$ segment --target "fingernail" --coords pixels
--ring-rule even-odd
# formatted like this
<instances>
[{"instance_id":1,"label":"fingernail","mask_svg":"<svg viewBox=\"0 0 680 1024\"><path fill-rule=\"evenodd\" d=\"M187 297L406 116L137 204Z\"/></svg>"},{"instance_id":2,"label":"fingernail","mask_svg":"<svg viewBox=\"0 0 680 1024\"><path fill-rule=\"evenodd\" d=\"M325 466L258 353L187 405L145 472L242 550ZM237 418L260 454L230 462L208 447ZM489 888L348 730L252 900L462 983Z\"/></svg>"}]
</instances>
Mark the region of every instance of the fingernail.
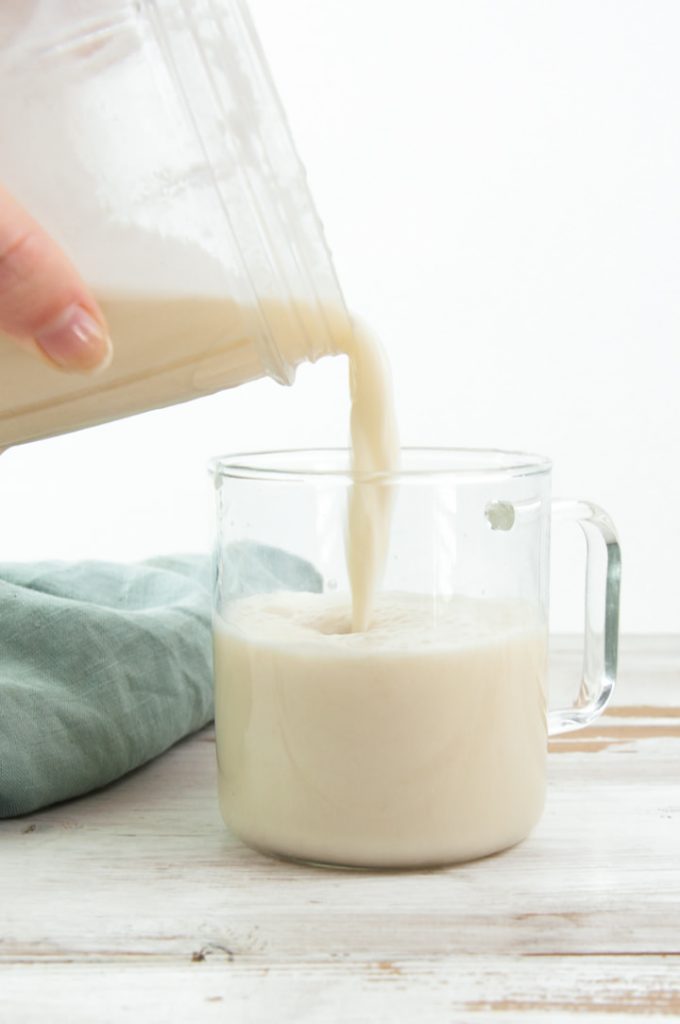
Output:
<instances>
[{"instance_id":1,"label":"fingernail","mask_svg":"<svg viewBox=\"0 0 680 1024\"><path fill-rule=\"evenodd\" d=\"M110 364L113 352L111 342L103 326L89 313L83 308L75 304L68 307L50 324L35 336L35 340L47 357L60 368L68 371L85 373L104 370Z\"/></svg>"}]
</instances>

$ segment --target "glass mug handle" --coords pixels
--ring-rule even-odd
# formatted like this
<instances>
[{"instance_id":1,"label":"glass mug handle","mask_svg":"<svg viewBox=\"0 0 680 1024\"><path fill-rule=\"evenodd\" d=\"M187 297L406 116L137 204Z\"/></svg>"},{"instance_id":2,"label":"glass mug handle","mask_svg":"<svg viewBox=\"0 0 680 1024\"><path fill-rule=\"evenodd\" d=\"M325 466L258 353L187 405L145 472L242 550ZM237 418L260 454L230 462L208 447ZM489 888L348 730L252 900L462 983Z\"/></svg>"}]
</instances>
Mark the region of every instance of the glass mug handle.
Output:
<instances>
[{"instance_id":1,"label":"glass mug handle","mask_svg":"<svg viewBox=\"0 0 680 1024\"><path fill-rule=\"evenodd\" d=\"M604 710L611 696L616 680L618 645L621 561L620 548L614 524L603 509L587 501L556 499L552 502L553 520L577 522L586 538L585 626L582 683L574 706L548 711L548 734L552 736L582 728L588 724Z\"/></svg>"}]
</instances>

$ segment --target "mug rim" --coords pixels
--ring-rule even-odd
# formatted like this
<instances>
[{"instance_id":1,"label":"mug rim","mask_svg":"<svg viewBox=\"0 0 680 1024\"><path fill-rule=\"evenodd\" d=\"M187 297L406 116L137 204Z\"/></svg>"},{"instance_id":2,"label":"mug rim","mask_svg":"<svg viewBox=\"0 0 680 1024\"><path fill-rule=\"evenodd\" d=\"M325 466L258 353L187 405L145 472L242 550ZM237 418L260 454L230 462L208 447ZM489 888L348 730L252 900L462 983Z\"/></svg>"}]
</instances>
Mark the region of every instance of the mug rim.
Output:
<instances>
[{"instance_id":1,"label":"mug rim","mask_svg":"<svg viewBox=\"0 0 680 1024\"><path fill-rule=\"evenodd\" d=\"M353 473L351 469L351 449L347 446L325 446L245 451L216 456L209 461L208 468L216 483L225 478L258 480L299 481L331 478L352 481L370 481L393 482L433 478L474 479L507 479L551 473L552 461L548 457L538 454L506 449L441 446L417 446L405 445L401 447L402 464L395 472Z\"/></svg>"}]
</instances>

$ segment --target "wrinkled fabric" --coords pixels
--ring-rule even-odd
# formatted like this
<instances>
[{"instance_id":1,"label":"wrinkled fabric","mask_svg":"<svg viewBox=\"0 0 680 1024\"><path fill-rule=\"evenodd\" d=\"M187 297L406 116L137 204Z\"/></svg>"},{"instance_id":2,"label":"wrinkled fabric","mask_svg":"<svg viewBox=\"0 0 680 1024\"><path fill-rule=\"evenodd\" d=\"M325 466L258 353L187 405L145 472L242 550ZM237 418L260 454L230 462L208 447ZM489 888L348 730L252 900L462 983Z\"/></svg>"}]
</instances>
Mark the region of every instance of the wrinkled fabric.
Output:
<instances>
[{"instance_id":1,"label":"wrinkled fabric","mask_svg":"<svg viewBox=\"0 0 680 1024\"><path fill-rule=\"evenodd\" d=\"M213 717L212 668L212 570L208 557L176 556L130 565L101 562L63 563L57 562L0 564L0 818L20 815L106 785L160 754L183 737L207 724ZM228 547L221 558L221 592L234 596L280 589L321 590L319 574L305 561L279 550L244 542Z\"/></svg>"}]
</instances>

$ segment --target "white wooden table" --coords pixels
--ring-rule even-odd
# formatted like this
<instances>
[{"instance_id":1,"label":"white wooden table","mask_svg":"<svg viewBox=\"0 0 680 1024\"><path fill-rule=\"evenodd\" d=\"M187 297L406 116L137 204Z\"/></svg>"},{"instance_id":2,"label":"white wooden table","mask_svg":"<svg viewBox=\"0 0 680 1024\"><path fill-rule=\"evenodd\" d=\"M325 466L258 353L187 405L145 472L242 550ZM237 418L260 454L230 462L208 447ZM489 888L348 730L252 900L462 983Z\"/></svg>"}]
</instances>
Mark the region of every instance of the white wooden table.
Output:
<instances>
[{"instance_id":1,"label":"white wooden table","mask_svg":"<svg viewBox=\"0 0 680 1024\"><path fill-rule=\"evenodd\" d=\"M680 638L623 642L619 685L612 711L592 729L552 743L549 802L542 822L524 845L484 861L443 870L408 873L362 873L312 869L267 859L241 846L221 825L216 804L213 735L209 729L180 744L167 755L100 793L29 817L0 823L0 1020L2 1024L129 1021L164 1024L171 1021L288 1022L429 1022L634 1020L680 1016ZM557 677L576 670L576 655L566 647L556 658Z\"/></svg>"}]
</instances>

